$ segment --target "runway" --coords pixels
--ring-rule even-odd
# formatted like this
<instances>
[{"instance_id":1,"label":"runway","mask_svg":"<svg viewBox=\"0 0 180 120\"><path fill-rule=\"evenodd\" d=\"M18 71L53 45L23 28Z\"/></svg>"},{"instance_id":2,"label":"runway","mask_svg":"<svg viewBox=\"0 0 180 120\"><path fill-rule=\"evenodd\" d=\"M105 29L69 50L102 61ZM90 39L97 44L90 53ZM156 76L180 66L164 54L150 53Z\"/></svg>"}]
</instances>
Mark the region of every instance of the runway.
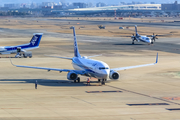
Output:
<instances>
[{"instance_id":1,"label":"runway","mask_svg":"<svg viewBox=\"0 0 180 120\"><path fill-rule=\"evenodd\" d=\"M75 18L73 19L46 19L48 20L55 21L59 21L64 22L69 21L75 23L73 22L77 23L81 23L83 25L88 25L86 24L95 25L102 25L100 24L105 25L120 26L135 26L133 25L142 26L146 26L150 27L153 26L158 27L156 26L160 27L164 27L163 28L167 27L176 28L178 29L180 26L180 24L177 22L153 22L154 21L156 20L152 19L148 19L150 20L148 21L142 22L140 22L144 20L142 19L141 21L137 22L132 21L134 20L129 20L126 18L128 20L123 21L125 20L113 20L111 17L111 20L105 19L107 20L100 19L102 20L88 20L90 19L86 20L88 19L81 20L82 18L78 20ZM170 19L164 18L160 19L159 20L159 21L162 20L172 21L175 19L173 18ZM152 21L152 22L149 22L150 21Z\"/></svg>"}]
</instances>

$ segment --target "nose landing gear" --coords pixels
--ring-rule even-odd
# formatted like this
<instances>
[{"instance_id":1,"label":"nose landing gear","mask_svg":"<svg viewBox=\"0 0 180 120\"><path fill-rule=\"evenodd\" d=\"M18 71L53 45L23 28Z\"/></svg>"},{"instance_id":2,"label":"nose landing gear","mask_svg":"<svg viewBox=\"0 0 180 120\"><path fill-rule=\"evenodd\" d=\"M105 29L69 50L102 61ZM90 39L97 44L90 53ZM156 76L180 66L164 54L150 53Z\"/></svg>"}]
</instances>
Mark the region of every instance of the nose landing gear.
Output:
<instances>
[{"instance_id":1,"label":"nose landing gear","mask_svg":"<svg viewBox=\"0 0 180 120\"><path fill-rule=\"evenodd\" d=\"M106 79L102 79L101 84L101 85L105 85L105 83Z\"/></svg>"}]
</instances>

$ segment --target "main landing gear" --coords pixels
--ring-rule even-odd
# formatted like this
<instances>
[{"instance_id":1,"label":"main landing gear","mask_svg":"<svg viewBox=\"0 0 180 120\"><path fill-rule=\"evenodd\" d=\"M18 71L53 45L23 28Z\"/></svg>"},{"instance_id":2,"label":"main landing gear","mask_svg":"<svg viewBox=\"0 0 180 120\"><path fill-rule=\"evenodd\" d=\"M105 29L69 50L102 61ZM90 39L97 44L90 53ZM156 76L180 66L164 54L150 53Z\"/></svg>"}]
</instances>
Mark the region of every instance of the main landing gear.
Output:
<instances>
[{"instance_id":1,"label":"main landing gear","mask_svg":"<svg viewBox=\"0 0 180 120\"><path fill-rule=\"evenodd\" d=\"M134 40L132 40L132 44L134 44Z\"/></svg>"},{"instance_id":2,"label":"main landing gear","mask_svg":"<svg viewBox=\"0 0 180 120\"><path fill-rule=\"evenodd\" d=\"M80 77L78 77L75 81L74 79L74 83L78 82L79 84L80 82Z\"/></svg>"},{"instance_id":3,"label":"main landing gear","mask_svg":"<svg viewBox=\"0 0 180 120\"><path fill-rule=\"evenodd\" d=\"M98 78L98 82L101 82L101 85L105 85L106 79L101 79L103 80L99 79Z\"/></svg>"}]
</instances>

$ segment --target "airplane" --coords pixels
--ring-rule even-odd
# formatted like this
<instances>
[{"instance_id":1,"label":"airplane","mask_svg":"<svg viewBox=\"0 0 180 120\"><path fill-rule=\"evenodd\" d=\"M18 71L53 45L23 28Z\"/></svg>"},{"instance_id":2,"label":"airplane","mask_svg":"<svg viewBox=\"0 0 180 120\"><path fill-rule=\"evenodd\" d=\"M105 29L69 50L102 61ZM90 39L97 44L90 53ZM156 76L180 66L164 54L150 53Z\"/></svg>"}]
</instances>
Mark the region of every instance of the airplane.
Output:
<instances>
[{"instance_id":1,"label":"airplane","mask_svg":"<svg viewBox=\"0 0 180 120\"><path fill-rule=\"evenodd\" d=\"M154 43L157 38L158 40L157 36L166 36L164 35L154 35L154 32L153 35L149 35L143 36L138 34L137 30L137 26L135 24L135 37L133 33L133 36L120 36L123 37L131 37L132 41L132 44L134 44L134 41L143 42L150 44L153 44L153 41Z\"/></svg>"},{"instance_id":2,"label":"airplane","mask_svg":"<svg viewBox=\"0 0 180 120\"><path fill-rule=\"evenodd\" d=\"M39 43L40 45L41 38L43 34L44 33L34 33L32 38L30 42L29 43L15 46L4 46L0 47L0 54L4 55L5 54L16 54L15 58L16 56L16 58L21 57L22 57L22 54L24 58L25 57L29 56L30 58L32 57L32 53L31 52L27 52L26 50L30 50L39 48Z\"/></svg>"},{"instance_id":3,"label":"airplane","mask_svg":"<svg viewBox=\"0 0 180 120\"><path fill-rule=\"evenodd\" d=\"M76 38L75 27L73 27L74 43L74 57L72 58L56 56L50 56L53 57L59 58L63 59L72 60L72 64L74 68L74 70L72 69L68 69L52 68L40 67L30 66L14 65L11 60L11 64L17 67L28 68L36 69L40 69L50 71L68 72L67 74L67 78L68 80L72 80L75 82L80 82L80 78L79 75L84 76L97 78L98 80L99 83L100 81L102 85L104 85L108 78L114 80L120 79L119 78L120 74L116 71L124 70L141 67L149 66L154 65L158 63L158 52L157 54L156 61L155 63L139 65L126 67L112 68L111 70L107 63L97 60L91 59L89 58L97 56L99 55L89 56L81 56L79 52L78 46Z\"/></svg>"},{"instance_id":4,"label":"airplane","mask_svg":"<svg viewBox=\"0 0 180 120\"><path fill-rule=\"evenodd\" d=\"M142 36L138 34L137 30L137 26L135 24L135 30L136 34L134 37L134 33L132 37L131 35L132 43L133 45L134 43L134 41L138 41L139 43L139 41L144 42L149 44L153 44L153 41L156 41L154 40L159 38L155 37L158 35L154 35L154 32L153 35L151 37L153 38L150 38L146 36Z\"/></svg>"}]
</instances>

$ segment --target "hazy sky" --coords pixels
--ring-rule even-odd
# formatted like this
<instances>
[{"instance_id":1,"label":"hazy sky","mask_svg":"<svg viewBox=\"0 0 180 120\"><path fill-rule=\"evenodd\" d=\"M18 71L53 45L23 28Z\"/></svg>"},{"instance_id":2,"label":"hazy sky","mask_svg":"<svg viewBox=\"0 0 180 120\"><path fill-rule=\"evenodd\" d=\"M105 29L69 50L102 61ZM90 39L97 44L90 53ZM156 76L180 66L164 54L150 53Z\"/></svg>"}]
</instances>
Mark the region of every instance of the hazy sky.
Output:
<instances>
[{"instance_id":1,"label":"hazy sky","mask_svg":"<svg viewBox=\"0 0 180 120\"><path fill-rule=\"evenodd\" d=\"M62 1L69 2L86 2L84 3L93 2L91 3L103 2L107 4L118 4L120 2L127 2L125 3L129 2L129 3L133 1L139 2L137 1L144 2L149 2L164 3L172 3L176 0L0 0L0 4L2 5L8 3L30 3L34 2L38 3L47 2L58 2ZM177 2L180 3L180 0Z\"/></svg>"}]
</instances>

